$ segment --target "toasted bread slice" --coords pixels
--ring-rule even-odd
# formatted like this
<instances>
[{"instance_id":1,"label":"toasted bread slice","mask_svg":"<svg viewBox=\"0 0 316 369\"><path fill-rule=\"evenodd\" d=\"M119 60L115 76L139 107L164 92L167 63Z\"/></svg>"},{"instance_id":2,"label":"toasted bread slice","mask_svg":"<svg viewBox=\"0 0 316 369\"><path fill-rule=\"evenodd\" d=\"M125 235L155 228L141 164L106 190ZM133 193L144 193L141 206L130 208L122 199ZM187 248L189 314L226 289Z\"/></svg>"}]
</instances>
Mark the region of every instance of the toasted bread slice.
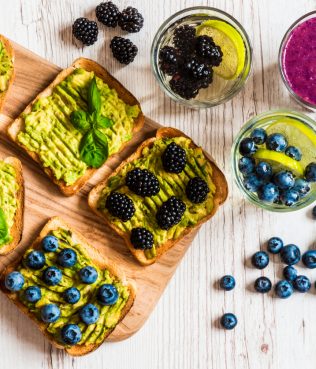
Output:
<instances>
[{"instance_id":1,"label":"toasted bread slice","mask_svg":"<svg viewBox=\"0 0 316 369\"><path fill-rule=\"evenodd\" d=\"M13 69L6 91L0 92L0 113L1 113L5 100L12 85L15 77L15 71L14 64L15 54L12 45L9 40L2 35L0 33L0 42L2 43L13 63Z\"/></svg>"},{"instance_id":2,"label":"toasted bread slice","mask_svg":"<svg viewBox=\"0 0 316 369\"><path fill-rule=\"evenodd\" d=\"M192 232L202 224L212 217L215 213L220 205L226 200L228 193L227 183L225 177L212 159L204 153L205 156L211 165L213 170L212 180L216 187L216 192L214 196L214 205L212 211L202 219L193 227L187 227L180 235L177 239L169 240L157 248L157 256L151 259L147 259L143 251L134 248L131 243L129 234L121 230L106 217L102 212L98 210L98 203L103 190L107 185L109 179L119 173L126 163L131 162L137 159L141 156L143 150L146 146L150 147L156 139L167 137L169 138L182 136L191 139L180 131L173 128L162 128L157 130L156 137L147 140L143 142L131 156L121 163L116 170L91 190L88 199L89 205L94 212L103 218L110 227L116 231L119 235L123 237L129 249L136 259L143 265L149 265L153 263L164 253L185 236ZM197 147L192 140L191 141L192 147Z\"/></svg>"},{"instance_id":3,"label":"toasted bread slice","mask_svg":"<svg viewBox=\"0 0 316 369\"><path fill-rule=\"evenodd\" d=\"M128 105L138 105L140 109L138 117L134 119L133 135L143 127L144 121L144 117L139 103L135 97L103 67L97 63L89 59L84 58L80 58L75 60L72 65L58 74L53 82L30 103L23 112L8 128L8 134L10 138L25 150L32 159L39 163L45 172L51 179L54 183L58 185L61 191L67 196L71 196L80 190L91 177L97 169L88 168L83 176L78 179L74 184L67 186L64 181L56 179L51 169L43 167L39 157L36 153L29 151L25 146L18 142L17 136L25 127L24 120L21 116L30 112L34 103L41 97L47 97L51 95L55 86L56 86L72 73L76 68L82 68L90 72L94 72L96 76L100 78L113 89L117 91L119 97ZM112 155L115 155L122 151L129 141L127 141L121 146L120 150Z\"/></svg>"},{"instance_id":4,"label":"toasted bread slice","mask_svg":"<svg viewBox=\"0 0 316 369\"><path fill-rule=\"evenodd\" d=\"M2 161L13 166L15 170L16 174L16 180L19 187L16 196L19 204L16 211L14 219L14 223L10 230L10 233L12 237L12 241L10 243L0 247L0 255L5 255L9 253L15 249L18 245L22 237L23 228L24 198L24 182L23 177L22 166L21 162L16 158L12 157L8 157Z\"/></svg>"},{"instance_id":5,"label":"toasted bread slice","mask_svg":"<svg viewBox=\"0 0 316 369\"><path fill-rule=\"evenodd\" d=\"M111 262L102 256L94 247L89 245L86 239L78 232L74 230L66 223L58 217L54 217L49 220L31 246L30 249L39 249L41 241L44 237L52 231L61 228L72 231L72 238L79 244L83 246L91 259L96 266L103 270L105 269L109 270L110 274L120 279L121 282L129 288L129 298L121 313L119 322L123 319L130 310L134 302L136 289L133 284L127 281L123 273ZM34 315L30 313L26 306L20 302L16 294L11 292L6 289L4 283L5 275L13 271L20 263L22 259L20 258L9 265L3 272L0 277L0 288L5 295L25 314L34 322L39 329L49 340L53 345L60 349L65 349L70 355L77 356L81 356L89 353L97 349L111 333L115 328L107 333L103 341L98 344L79 345L79 344L69 347L65 347L55 340L53 336L46 331L46 324L38 320Z\"/></svg>"}]
</instances>

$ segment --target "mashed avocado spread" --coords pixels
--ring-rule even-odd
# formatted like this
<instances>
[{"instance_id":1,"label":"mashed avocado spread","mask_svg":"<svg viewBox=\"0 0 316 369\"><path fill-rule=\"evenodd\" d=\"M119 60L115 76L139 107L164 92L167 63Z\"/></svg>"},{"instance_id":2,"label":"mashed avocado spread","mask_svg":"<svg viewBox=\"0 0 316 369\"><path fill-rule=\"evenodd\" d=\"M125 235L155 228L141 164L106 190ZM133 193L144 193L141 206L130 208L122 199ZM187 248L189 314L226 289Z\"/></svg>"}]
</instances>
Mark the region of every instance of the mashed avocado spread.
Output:
<instances>
[{"instance_id":1,"label":"mashed avocado spread","mask_svg":"<svg viewBox=\"0 0 316 369\"><path fill-rule=\"evenodd\" d=\"M157 248L168 240L173 239L177 239L186 227L193 227L213 209L213 198L216 188L212 181L212 167L205 157L201 148L190 148L191 140L184 137L177 137L175 138L164 138L155 140L153 146L144 148L140 157L136 160L126 164L118 174L110 178L100 197L98 208L107 216L110 221L121 230L129 234L134 227L144 227L152 233L154 238L154 247L150 250L146 250L145 254L148 259L155 257ZM150 197L141 197L130 191L125 184L125 178L127 173L135 167L148 170L155 174L159 182L160 190L157 195ZM156 220L156 214L160 206L172 196L175 196L181 199L186 205L186 210L180 222L168 230L164 230L159 227ZM107 210L105 205L107 196L114 190L128 195L132 200L136 210L134 215L128 222L123 222L119 219L112 216ZM167 173L163 168L161 157L168 144L173 141L186 150L187 162L185 168L180 174ZM210 190L206 200L203 203L195 204L189 201L186 197L185 191L188 181L197 176L205 180Z\"/></svg>"},{"instance_id":2,"label":"mashed avocado spread","mask_svg":"<svg viewBox=\"0 0 316 369\"><path fill-rule=\"evenodd\" d=\"M97 344L102 342L106 334L118 324L122 311L129 297L129 289L120 281L111 275L108 270L102 270L95 266L83 247L75 242L70 231L60 228L50 233L57 238L59 242L58 252L49 252L45 253L46 263L42 269L38 270L29 269L23 261L17 270L23 275L25 281L23 289L18 292L19 299L38 320L41 321L40 314L41 307L47 304L57 304L61 313L60 317L56 322L47 324L46 329L48 333L53 335L58 342L63 345L60 335L61 329L65 324L77 324L80 328L82 334L82 338L78 345L82 345ZM119 295L117 302L114 305L104 306L98 303L96 296L99 286L106 283L115 285ZM93 324L87 325L80 320L79 310L88 303L92 303L100 310L100 316L97 322ZM66 248L71 248L77 253L77 263L72 267L66 267L62 268L56 263L57 253ZM50 286L45 283L42 278L43 270L49 266L56 266L62 270L62 279L58 285ZM85 266L92 266L98 271L98 278L96 282L92 284L85 284L81 282L78 276L78 271ZM24 292L27 287L36 285L40 287L42 297L37 303L29 303L24 297ZM63 297L64 291L71 287L76 287L81 292L81 297L79 301L73 305L66 303ZM25 254L23 260L32 250L29 249Z\"/></svg>"},{"instance_id":3,"label":"mashed avocado spread","mask_svg":"<svg viewBox=\"0 0 316 369\"><path fill-rule=\"evenodd\" d=\"M18 135L18 142L30 151L35 152L39 157L44 167L50 168L57 180L63 180L67 185L71 185L84 175L87 169L87 164L80 159L79 150L79 145L83 135L72 124L70 120L71 113L78 110L87 111L87 92L94 73L78 68L64 80L56 86L50 96L40 98L33 104L31 112L24 115L25 128ZM138 106L130 106L126 104L119 98L116 90L112 89L101 79L96 77L97 85L101 95L101 115L112 120L114 124L109 128L104 128L100 130L107 136L109 145L109 155L118 152L123 144L131 138L135 119L139 114L140 110Z\"/></svg>"},{"instance_id":4,"label":"mashed avocado spread","mask_svg":"<svg viewBox=\"0 0 316 369\"><path fill-rule=\"evenodd\" d=\"M18 205L18 200L16 195L19 188L18 184L16 180L16 174L15 170L13 166L2 161L0 161L0 207L3 211L8 229L10 230L14 223L14 219L15 215ZM9 234L9 237L5 237L4 239L0 239L0 247L11 242L12 238Z\"/></svg>"},{"instance_id":5,"label":"mashed avocado spread","mask_svg":"<svg viewBox=\"0 0 316 369\"><path fill-rule=\"evenodd\" d=\"M0 94L8 89L8 84L13 72L13 63L9 55L2 42L0 40Z\"/></svg>"}]
</instances>

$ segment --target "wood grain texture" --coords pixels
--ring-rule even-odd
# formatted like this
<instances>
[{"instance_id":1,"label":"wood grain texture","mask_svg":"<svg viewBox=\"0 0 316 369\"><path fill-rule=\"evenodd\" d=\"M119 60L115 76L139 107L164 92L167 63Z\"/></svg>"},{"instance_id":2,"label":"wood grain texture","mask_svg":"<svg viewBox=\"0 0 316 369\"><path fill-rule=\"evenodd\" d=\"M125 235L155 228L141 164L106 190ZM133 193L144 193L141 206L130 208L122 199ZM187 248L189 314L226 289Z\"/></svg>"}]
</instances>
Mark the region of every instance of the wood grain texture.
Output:
<instances>
[{"instance_id":1,"label":"wood grain texture","mask_svg":"<svg viewBox=\"0 0 316 369\"><path fill-rule=\"evenodd\" d=\"M254 50L253 72L244 90L227 104L208 110L193 111L176 104L162 93L151 72L149 57L151 42L160 24L173 13L188 6L202 4L196 0L130 0L114 1L122 7L132 4L144 13L145 23L142 32L128 36L139 46L139 54L133 64L123 68L110 56L109 39L122 31L100 27L99 41L91 47L82 49L73 42L70 27L74 19L81 16L93 17L97 0L12 0L1 4L0 31L10 38L64 68L79 56L91 57L106 66L140 101L145 114L167 126L171 125L185 132L213 156L228 177L231 196L213 220L202 227L150 318L139 333L126 341L105 345L92 355L74 360L52 348L6 299L0 295L0 367L44 369L89 369L93 367L104 369L233 369L292 369L297 368L314 369L316 360L315 307L316 296L314 286L309 294L298 294L285 301L274 298L272 294L262 297L252 291L253 281L261 274L268 276L274 283L281 278L282 266L276 257L272 259L268 268L262 272L249 267L249 258L270 236L279 235L288 243L297 243L304 251L315 246L316 225L310 216L311 208L290 214L272 214L256 208L244 201L232 180L229 157L232 141L244 122L256 114L270 109L285 108L303 110L290 97L280 78L277 63L278 49L283 35L291 23L305 13L315 9L316 0L205 0L203 4L220 8L235 16L243 25L249 34ZM35 206L34 231L41 220L40 213L43 205L48 215L54 213L54 203L46 193L55 190L47 184L45 191L39 186L40 170L30 166L25 172L27 179L37 170L35 190L42 194L43 204ZM232 332L226 332L218 328L218 319L222 312L234 311L239 319L238 327ZM233 274L238 282L235 290L226 294L217 289L217 280L226 273ZM82 216L88 223L88 236L103 235L105 230L89 219L87 211L68 221L77 222ZM314 282L316 278L315 271L299 268L299 272L307 274ZM15 151L14 146L4 146L1 150L9 154ZM78 204L71 204L61 215L65 217ZM81 205L83 201L80 196L73 200ZM42 78L39 66L37 75L31 78ZM315 119L316 115L304 111ZM30 190L26 181L26 192ZM26 93L31 93L25 85Z\"/></svg>"}]
</instances>

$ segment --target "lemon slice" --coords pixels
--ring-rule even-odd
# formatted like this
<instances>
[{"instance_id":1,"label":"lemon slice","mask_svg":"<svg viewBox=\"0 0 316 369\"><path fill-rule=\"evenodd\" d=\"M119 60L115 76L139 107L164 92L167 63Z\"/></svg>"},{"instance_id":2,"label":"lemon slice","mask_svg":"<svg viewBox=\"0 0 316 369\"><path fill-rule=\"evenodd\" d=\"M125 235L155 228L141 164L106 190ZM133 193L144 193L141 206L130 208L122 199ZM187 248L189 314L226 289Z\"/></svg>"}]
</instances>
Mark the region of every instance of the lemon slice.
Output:
<instances>
[{"instance_id":1,"label":"lemon slice","mask_svg":"<svg viewBox=\"0 0 316 369\"><path fill-rule=\"evenodd\" d=\"M197 27L196 32L196 36L206 35L212 38L216 45L220 46L223 53L223 60L219 66L213 68L214 72L221 77L228 80L236 79L244 69L246 53L244 42L241 36L237 30L229 24L223 21L217 20L207 20Z\"/></svg>"},{"instance_id":2,"label":"lemon slice","mask_svg":"<svg viewBox=\"0 0 316 369\"><path fill-rule=\"evenodd\" d=\"M303 167L307 166L310 162L315 161L316 157L316 135L315 131L304 124L298 120L286 117L280 118L266 128L266 131L268 135L275 133L280 133L284 135L288 141L288 145L297 147L301 150L302 154L302 158L300 162L301 166Z\"/></svg>"},{"instance_id":3,"label":"lemon slice","mask_svg":"<svg viewBox=\"0 0 316 369\"><path fill-rule=\"evenodd\" d=\"M303 176L304 172L303 165L302 167L301 163L291 158L283 153L278 152L265 149L258 149L256 153L255 153L253 157L258 160L268 162L272 167L274 172L282 170L287 169L293 172L297 176Z\"/></svg>"}]
</instances>

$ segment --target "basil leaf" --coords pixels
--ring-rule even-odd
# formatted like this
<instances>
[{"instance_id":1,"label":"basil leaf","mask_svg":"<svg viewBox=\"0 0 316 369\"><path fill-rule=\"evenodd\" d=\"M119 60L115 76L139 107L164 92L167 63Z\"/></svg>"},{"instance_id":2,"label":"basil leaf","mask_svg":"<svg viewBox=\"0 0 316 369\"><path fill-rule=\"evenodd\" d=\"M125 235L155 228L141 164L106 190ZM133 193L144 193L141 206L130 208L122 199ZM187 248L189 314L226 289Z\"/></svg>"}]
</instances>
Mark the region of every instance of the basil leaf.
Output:
<instances>
[{"instance_id":1,"label":"basil leaf","mask_svg":"<svg viewBox=\"0 0 316 369\"><path fill-rule=\"evenodd\" d=\"M89 112L91 115L94 111L95 112L99 113L101 108L101 97L100 92L97 86L96 80L95 76L91 81L89 86L88 93L88 106Z\"/></svg>"},{"instance_id":2,"label":"basil leaf","mask_svg":"<svg viewBox=\"0 0 316 369\"><path fill-rule=\"evenodd\" d=\"M78 110L71 113L70 118L70 119L75 128L84 133L89 130L91 125L90 124L87 118L87 115L85 111Z\"/></svg>"},{"instance_id":3,"label":"basil leaf","mask_svg":"<svg viewBox=\"0 0 316 369\"><path fill-rule=\"evenodd\" d=\"M113 121L110 119L106 117L100 116L97 119L97 125L96 123L97 128L108 128L112 126L113 125Z\"/></svg>"},{"instance_id":4,"label":"basil leaf","mask_svg":"<svg viewBox=\"0 0 316 369\"><path fill-rule=\"evenodd\" d=\"M81 159L88 165L94 168L98 168L101 167L108 157L108 143L107 138L100 130L94 129L96 130L91 130L85 134L80 143L80 147L79 147Z\"/></svg>"},{"instance_id":5,"label":"basil leaf","mask_svg":"<svg viewBox=\"0 0 316 369\"><path fill-rule=\"evenodd\" d=\"M0 210L0 246L5 244L10 240L8 227L5 216L4 212L1 207Z\"/></svg>"}]
</instances>

